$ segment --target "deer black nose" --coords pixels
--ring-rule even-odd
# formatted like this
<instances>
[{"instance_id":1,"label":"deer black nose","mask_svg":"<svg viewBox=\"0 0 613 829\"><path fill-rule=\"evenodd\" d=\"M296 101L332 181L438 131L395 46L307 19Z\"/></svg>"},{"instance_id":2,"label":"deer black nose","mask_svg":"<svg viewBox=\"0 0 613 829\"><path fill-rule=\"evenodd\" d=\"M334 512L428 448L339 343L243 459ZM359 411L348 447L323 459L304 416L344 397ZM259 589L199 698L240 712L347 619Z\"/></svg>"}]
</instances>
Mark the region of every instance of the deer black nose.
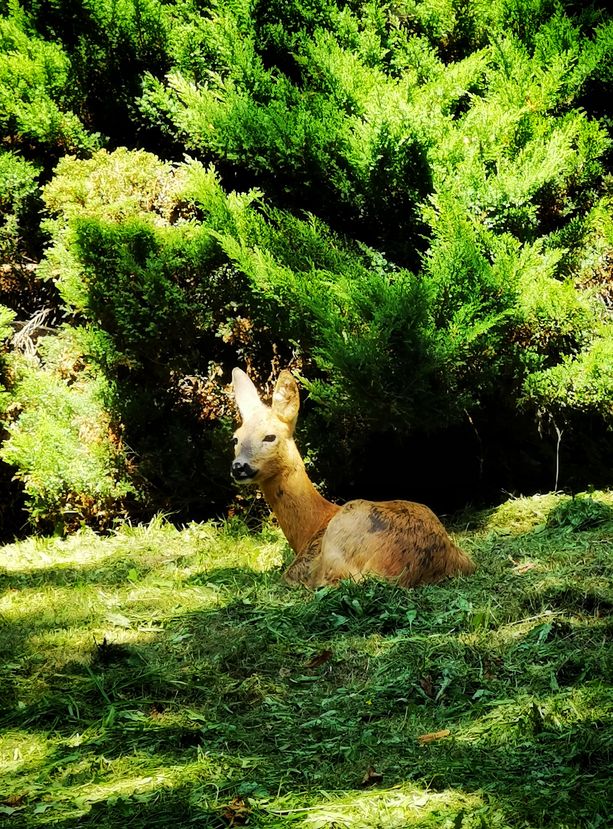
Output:
<instances>
[{"instance_id":1,"label":"deer black nose","mask_svg":"<svg viewBox=\"0 0 613 829\"><path fill-rule=\"evenodd\" d=\"M255 476L257 470L255 470L247 463L242 462L239 460L235 460L232 464L231 472L233 477L237 480L246 480Z\"/></svg>"}]
</instances>

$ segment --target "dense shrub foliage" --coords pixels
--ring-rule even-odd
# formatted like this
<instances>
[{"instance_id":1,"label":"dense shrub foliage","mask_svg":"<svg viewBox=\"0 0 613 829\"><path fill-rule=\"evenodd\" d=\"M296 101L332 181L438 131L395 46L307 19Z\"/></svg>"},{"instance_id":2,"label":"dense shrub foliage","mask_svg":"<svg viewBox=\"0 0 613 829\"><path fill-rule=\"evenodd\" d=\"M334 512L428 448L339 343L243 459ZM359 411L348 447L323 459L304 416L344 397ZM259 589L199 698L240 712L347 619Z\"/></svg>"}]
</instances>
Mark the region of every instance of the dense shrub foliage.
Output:
<instances>
[{"instance_id":1,"label":"dense shrub foliage","mask_svg":"<svg viewBox=\"0 0 613 829\"><path fill-rule=\"evenodd\" d=\"M6 152L0 151L0 254L3 260L7 260L16 255L18 250L21 235L25 229L30 230L27 226L27 218L29 210L37 190L37 178L38 170L36 166L26 161L12 152Z\"/></svg>"},{"instance_id":2,"label":"dense shrub foliage","mask_svg":"<svg viewBox=\"0 0 613 829\"><path fill-rule=\"evenodd\" d=\"M7 341L12 333L11 324L14 318L14 313L9 309L0 305L0 414L3 412L10 399L6 389L5 370L6 372L6 363Z\"/></svg>"},{"instance_id":3,"label":"dense shrub foliage","mask_svg":"<svg viewBox=\"0 0 613 829\"><path fill-rule=\"evenodd\" d=\"M46 234L46 249L36 272L41 285L56 285L66 321L46 333L27 364L16 355L8 439L1 453L24 483L33 520L45 524L105 523L128 510L166 509L185 516L223 510L232 496L226 473L231 413L227 385L232 365L246 365L264 385L281 365L298 369L309 394L301 439L330 487L346 495L366 482L373 497L397 494L452 504L468 498L495 497L499 488L553 486L556 467L562 484L603 482L610 467L613 387L611 121L613 23L604 4L594 3L578 11L547 0L352 2L217 2L143 0L16 3L1 3L0 151L0 245L10 259L28 249L30 234Z\"/></svg>"},{"instance_id":4,"label":"dense shrub foliage","mask_svg":"<svg viewBox=\"0 0 613 829\"><path fill-rule=\"evenodd\" d=\"M99 385L79 363L79 355L71 362L72 332L66 331L55 337L46 337L39 347L41 362L23 359L18 363L13 385L14 395L19 402L20 414L8 427L8 434L2 449L2 460L17 467L17 477L23 481L32 520L46 529L78 527L84 520L103 523L121 511L125 498L134 488L118 474L124 462L120 437L112 433L112 426L102 405Z\"/></svg>"},{"instance_id":5,"label":"dense shrub foliage","mask_svg":"<svg viewBox=\"0 0 613 829\"><path fill-rule=\"evenodd\" d=\"M33 30L23 10L15 3L10 3L10 16L0 19L0 134L6 142L22 148L26 152L41 148L55 157L67 152L85 152L96 146L98 138L86 130L72 107L78 103L78 92L71 83L71 63L60 45L42 38Z\"/></svg>"}]
</instances>

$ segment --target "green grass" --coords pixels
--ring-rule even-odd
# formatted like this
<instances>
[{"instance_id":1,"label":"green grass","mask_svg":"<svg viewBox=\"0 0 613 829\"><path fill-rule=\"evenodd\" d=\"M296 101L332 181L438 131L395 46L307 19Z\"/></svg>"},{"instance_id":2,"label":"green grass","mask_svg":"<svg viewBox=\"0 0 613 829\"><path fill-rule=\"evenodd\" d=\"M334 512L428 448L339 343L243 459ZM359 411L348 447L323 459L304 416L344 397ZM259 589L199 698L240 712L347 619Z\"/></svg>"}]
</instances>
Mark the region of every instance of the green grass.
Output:
<instances>
[{"instance_id":1,"label":"green grass","mask_svg":"<svg viewBox=\"0 0 613 829\"><path fill-rule=\"evenodd\" d=\"M288 548L274 527L251 535L240 525L193 525L181 530L161 521L101 538L87 531L64 540L33 538L0 549L0 815L10 827L229 827L436 827L474 829L489 827L606 827L613 813L612 776L613 493L595 493L575 500L553 495L512 501L493 511L457 519L455 536L480 565L476 576L407 592L376 581L311 592L287 588L279 573ZM418 738L437 732L449 733L429 741Z\"/></svg>"}]
</instances>

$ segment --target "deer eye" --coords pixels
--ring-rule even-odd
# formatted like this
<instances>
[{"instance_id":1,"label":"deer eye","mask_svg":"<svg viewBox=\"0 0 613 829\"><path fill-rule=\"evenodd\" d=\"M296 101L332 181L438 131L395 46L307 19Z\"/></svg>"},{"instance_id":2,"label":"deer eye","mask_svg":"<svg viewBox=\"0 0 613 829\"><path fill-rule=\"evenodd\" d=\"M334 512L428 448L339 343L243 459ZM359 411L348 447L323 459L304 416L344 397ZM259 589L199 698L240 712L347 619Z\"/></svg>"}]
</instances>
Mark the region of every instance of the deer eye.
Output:
<instances>
[{"instance_id":1,"label":"deer eye","mask_svg":"<svg viewBox=\"0 0 613 829\"><path fill-rule=\"evenodd\" d=\"M232 442L235 447L238 443L238 439L235 435L232 439Z\"/></svg>"},{"instance_id":2,"label":"deer eye","mask_svg":"<svg viewBox=\"0 0 613 829\"><path fill-rule=\"evenodd\" d=\"M270 435L266 435L263 439L263 442L273 442L276 440L277 436L274 434L268 434Z\"/></svg>"}]
</instances>

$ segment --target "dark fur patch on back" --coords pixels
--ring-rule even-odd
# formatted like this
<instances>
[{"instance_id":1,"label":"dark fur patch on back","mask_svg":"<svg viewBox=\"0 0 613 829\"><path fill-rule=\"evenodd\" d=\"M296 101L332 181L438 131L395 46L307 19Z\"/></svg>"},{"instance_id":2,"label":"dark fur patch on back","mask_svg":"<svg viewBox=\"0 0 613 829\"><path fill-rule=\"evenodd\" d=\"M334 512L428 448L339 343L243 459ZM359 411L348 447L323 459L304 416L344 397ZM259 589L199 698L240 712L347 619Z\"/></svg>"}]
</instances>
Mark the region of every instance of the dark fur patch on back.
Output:
<instances>
[{"instance_id":1,"label":"dark fur patch on back","mask_svg":"<svg viewBox=\"0 0 613 829\"><path fill-rule=\"evenodd\" d=\"M368 514L370 524L369 528L369 532L375 533L380 532L385 532L389 530L391 526L390 522L377 507L371 507Z\"/></svg>"},{"instance_id":2,"label":"dark fur patch on back","mask_svg":"<svg viewBox=\"0 0 613 829\"><path fill-rule=\"evenodd\" d=\"M421 569L428 570L432 567L435 554L440 551L439 550L438 546L433 544L429 544L420 549L419 554L419 561Z\"/></svg>"}]
</instances>

